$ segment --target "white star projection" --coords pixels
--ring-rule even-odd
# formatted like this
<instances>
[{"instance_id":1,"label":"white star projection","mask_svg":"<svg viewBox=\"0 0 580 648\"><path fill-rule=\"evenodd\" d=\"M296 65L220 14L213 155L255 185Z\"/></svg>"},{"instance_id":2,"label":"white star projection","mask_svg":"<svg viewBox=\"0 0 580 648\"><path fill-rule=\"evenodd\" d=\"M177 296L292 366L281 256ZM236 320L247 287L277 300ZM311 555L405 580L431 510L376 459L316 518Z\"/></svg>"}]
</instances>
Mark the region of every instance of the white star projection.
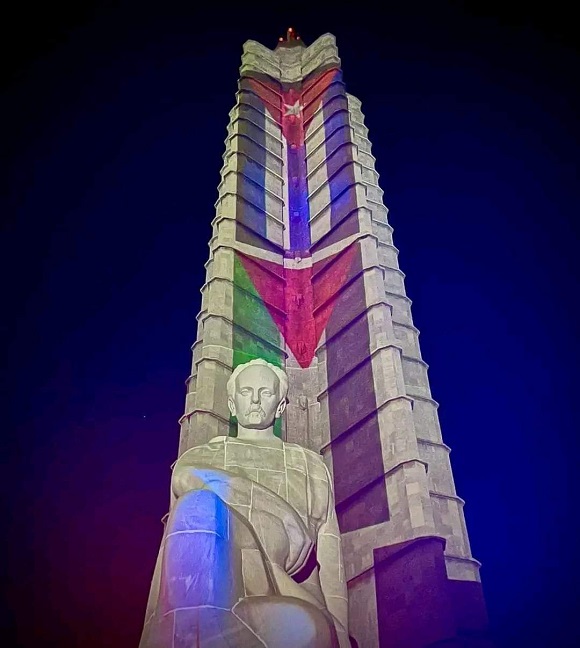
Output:
<instances>
[{"instance_id":1,"label":"white star projection","mask_svg":"<svg viewBox=\"0 0 580 648\"><path fill-rule=\"evenodd\" d=\"M284 104L285 112L285 116L300 116L303 109L303 107L298 100L292 105Z\"/></svg>"}]
</instances>

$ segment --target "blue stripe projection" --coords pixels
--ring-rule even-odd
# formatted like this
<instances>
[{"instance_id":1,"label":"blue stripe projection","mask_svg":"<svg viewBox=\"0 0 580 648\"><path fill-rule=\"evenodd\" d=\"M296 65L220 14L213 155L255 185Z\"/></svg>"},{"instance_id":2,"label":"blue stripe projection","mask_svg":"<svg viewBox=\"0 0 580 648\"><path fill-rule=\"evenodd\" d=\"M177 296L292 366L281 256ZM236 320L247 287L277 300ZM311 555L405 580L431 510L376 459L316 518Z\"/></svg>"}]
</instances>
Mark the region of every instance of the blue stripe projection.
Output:
<instances>
[{"instance_id":1,"label":"blue stripe projection","mask_svg":"<svg viewBox=\"0 0 580 648\"><path fill-rule=\"evenodd\" d=\"M290 228L290 251L308 251L311 243L309 219L309 207L307 193L306 170L306 147L295 145L296 148L288 147L288 185Z\"/></svg>"}]
</instances>

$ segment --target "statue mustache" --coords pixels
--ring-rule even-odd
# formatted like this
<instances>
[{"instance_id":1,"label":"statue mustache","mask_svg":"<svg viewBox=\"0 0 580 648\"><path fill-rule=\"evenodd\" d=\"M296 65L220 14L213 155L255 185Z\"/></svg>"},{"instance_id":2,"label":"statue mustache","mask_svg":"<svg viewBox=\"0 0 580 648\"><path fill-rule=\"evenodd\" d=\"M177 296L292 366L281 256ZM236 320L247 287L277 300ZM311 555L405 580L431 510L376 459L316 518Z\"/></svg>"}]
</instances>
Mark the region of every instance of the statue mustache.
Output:
<instances>
[{"instance_id":1,"label":"statue mustache","mask_svg":"<svg viewBox=\"0 0 580 648\"><path fill-rule=\"evenodd\" d=\"M265 415L265 413L263 409L259 406L257 407L250 407L246 412L246 416L253 413L259 413L263 418Z\"/></svg>"}]
</instances>

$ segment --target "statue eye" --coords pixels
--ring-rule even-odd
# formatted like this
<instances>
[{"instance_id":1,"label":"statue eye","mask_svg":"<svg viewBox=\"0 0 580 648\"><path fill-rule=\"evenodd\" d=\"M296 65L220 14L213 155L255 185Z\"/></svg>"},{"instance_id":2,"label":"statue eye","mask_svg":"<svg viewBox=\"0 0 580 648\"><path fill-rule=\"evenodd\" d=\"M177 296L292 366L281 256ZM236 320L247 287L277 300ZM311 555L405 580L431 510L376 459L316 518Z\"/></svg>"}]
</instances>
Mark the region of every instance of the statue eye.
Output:
<instances>
[{"instance_id":1,"label":"statue eye","mask_svg":"<svg viewBox=\"0 0 580 648\"><path fill-rule=\"evenodd\" d=\"M262 394L266 396L271 396L272 394L272 392L271 391L266 389L267 390L262 390Z\"/></svg>"},{"instance_id":2,"label":"statue eye","mask_svg":"<svg viewBox=\"0 0 580 648\"><path fill-rule=\"evenodd\" d=\"M240 390L240 393L243 395L248 395L250 393L250 389L246 388L244 388Z\"/></svg>"}]
</instances>

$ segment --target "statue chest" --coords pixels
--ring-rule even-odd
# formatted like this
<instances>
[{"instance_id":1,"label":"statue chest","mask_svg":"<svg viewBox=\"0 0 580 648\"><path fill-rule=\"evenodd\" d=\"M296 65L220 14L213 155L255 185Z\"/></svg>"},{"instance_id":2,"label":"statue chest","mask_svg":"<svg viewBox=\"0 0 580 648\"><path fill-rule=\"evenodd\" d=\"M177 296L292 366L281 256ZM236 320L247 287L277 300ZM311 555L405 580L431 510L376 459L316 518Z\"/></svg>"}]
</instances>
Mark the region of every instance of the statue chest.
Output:
<instances>
[{"instance_id":1,"label":"statue chest","mask_svg":"<svg viewBox=\"0 0 580 648\"><path fill-rule=\"evenodd\" d=\"M272 491L287 502L300 516L308 529L315 534L322 523L326 518L329 494L329 486L326 472L321 459L316 462L317 457L312 457L302 448L293 444L286 444L276 447L265 446L229 439L224 445L223 468L229 472L240 474L258 483Z\"/></svg>"}]
</instances>

